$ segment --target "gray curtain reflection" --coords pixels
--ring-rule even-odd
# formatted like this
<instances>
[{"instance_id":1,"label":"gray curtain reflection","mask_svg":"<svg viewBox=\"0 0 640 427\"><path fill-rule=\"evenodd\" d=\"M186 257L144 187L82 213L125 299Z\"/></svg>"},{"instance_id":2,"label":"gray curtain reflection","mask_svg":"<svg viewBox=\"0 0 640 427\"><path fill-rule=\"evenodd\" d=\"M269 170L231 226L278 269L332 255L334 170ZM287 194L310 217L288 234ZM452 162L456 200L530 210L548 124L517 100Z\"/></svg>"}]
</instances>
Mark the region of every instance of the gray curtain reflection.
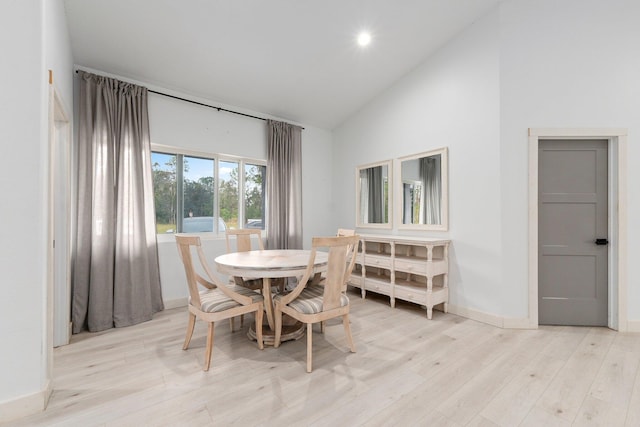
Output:
<instances>
[{"instance_id":1,"label":"gray curtain reflection","mask_svg":"<svg viewBox=\"0 0 640 427\"><path fill-rule=\"evenodd\" d=\"M368 210L369 214L369 222L374 223L384 223L384 197L383 174L382 166L367 169L369 188L369 206Z\"/></svg>"},{"instance_id":2,"label":"gray curtain reflection","mask_svg":"<svg viewBox=\"0 0 640 427\"><path fill-rule=\"evenodd\" d=\"M411 184L403 183L403 224L413 224L413 189Z\"/></svg>"},{"instance_id":3,"label":"gray curtain reflection","mask_svg":"<svg viewBox=\"0 0 640 427\"><path fill-rule=\"evenodd\" d=\"M386 172L381 165L360 170L360 184L361 198L360 202L361 210L361 221L364 223L372 223L374 224L386 222L385 213L385 195L384 180Z\"/></svg>"},{"instance_id":4,"label":"gray curtain reflection","mask_svg":"<svg viewBox=\"0 0 640 427\"><path fill-rule=\"evenodd\" d=\"M424 224L442 224L441 213L442 188L441 173L441 155L427 157L421 158L419 163L420 177L422 182L423 200L424 200L421 215Z\"/></svg>"},{"instance_id":5,"label":"gray curtain reflection","mask_svg":"<svg viewBox=\"0 0 640 427\"><path fill-rule=\"evenodd\" d=\"M76 253L74 259L74 271L72 309L73 332L77 333L86 328L92 331L131 325L151 319L153 314L163 309L157 253L146 88L80 71L78 151L78 187Z\"/></svg>"},{"instance_id":6,"label":"gray curtain reflection","mask_svg":"<svg viewBox=\"0 0 640 427\"><path fill-rule=\"evenodd\" d=\"M302 249L303 245L302 234L302 167L301 140L301 128L290 124L268 120L267 179L267 195L269 211L267 245L268 249Z\"/></svg>"}]
</instances>

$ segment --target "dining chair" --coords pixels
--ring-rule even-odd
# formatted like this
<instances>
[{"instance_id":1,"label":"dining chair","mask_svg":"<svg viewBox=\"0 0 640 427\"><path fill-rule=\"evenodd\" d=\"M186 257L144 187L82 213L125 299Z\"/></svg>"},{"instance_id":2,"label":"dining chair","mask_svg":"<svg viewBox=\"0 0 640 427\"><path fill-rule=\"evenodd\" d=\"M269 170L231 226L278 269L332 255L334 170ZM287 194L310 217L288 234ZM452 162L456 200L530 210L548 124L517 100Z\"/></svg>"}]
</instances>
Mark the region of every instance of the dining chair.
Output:
<instances>
[{"instance_id":1,"label":"dining chair","mask_svg":"<svg viewBox=\"0 0 640 427\"><path fill-rule=\"evenodd\" d=\"M247 288L236 286L226 286L211 270L202 250L200 237L196 236L176 234L176 241L181 259L184 265L190 297L188 305L189 318L183 350L187 350L194 330L196 318L209 323L204 364L204 372L209 370L214 338L214 323L221 320L230 319L236 316L254 312L256 325L256 337L259 349L263 349L262 323L264 308L264 299L262 295ZM195 258L199 265L198 270L204 271L206 278L197 272ZM197 255L197 259L192 256L193 250ZM205 288L200 290L199 285Z\"/></svg>"},{"instance_id":2,"label":"dining chair","mask_svg":"<svg viewBox=\"0 0 640 427\"><path fill-rule=\"evenodd\" d=\"M280 345L282 326L282 315L286 314L299 321L306 324L307 342L307 372L312 372L312 324L341 316L351 353L356 351L351 333L349 319L349 298L343 291L344 285L348 279L354 267L359 236L353 236L321 237L313 237L310 259L305 273L295 288L288 295L278 295L274 298L275 310L275 333L274 348ZM328 248L328 260L326 276L323 285L309 283L314 273L314 261L318 248ZM344 259L350 259L347 264ZM323 327L320 332L325 332Z\"/></svg>"},{"instance_id":3,"label":"dining chair","mask_svg":"<svg viewBox=\"0 0 640 427\"><path fill-rule=\"evenodd\" d=\"M226 245L227 253L238 252L246 252L255 249L252 240L257 241L257 250L264 250L264 246L260 229L226 229ZM254 290L262 290L262 279L245 279L241 277L234 277L235 284ZM233 238L235 238L235 248L232 242Z\"/></svg>"},{"instance_id":4,"label":"dining chair","mask_svg":"<svg viewBox=\"0 0 640 427\"><path fill-rule=\"evenodd\" d=\"M255 250L265 250L262 238L262 234L260 229L226 229L226 245L227 253L238 252L244 252L254 250L254 246L252 242L257 240L257 247ZM254 290L262 290L263 282L262 278L252 279L248 279L240 277L234 277L233 279L236 285L242 286ZM284 279L280 278L271 280L272 286L277 286L281 293L284 289ZM235 237L235 248L232 242L232 237Z\"/></svg>"}]
</instances>

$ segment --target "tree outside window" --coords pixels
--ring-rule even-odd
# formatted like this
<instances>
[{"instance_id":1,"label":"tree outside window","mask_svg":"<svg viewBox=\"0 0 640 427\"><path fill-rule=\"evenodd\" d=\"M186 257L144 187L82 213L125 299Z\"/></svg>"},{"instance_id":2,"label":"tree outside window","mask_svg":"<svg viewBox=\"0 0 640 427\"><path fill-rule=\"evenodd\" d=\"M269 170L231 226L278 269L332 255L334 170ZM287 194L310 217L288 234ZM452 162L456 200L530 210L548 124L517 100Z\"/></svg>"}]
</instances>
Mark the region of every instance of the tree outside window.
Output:
<instances>
[{"instance_id":1,"label":"tree outside window","mask_svg":"<svg viewBox=\"0 0 640 427\"><path fill-rule=\"evenodd\" d=\"M226 223L229 228L238 228L239 199L238 162L219 161L220 175L220 185L219 189L220 203L220 215Z\"/></svg>"},{"instance_id":2,"label":"tree outside window","mask_svg":"<svg viewBox=\"0 0 640 427\"><path fill-rule=\"evenodd\" d=\"M245 184L244 188L245 212L245 228L257 228L264 229L265 219L265 198L266 166L262 165L249 164L245 164Z\"/></svg>"}]
</instances>

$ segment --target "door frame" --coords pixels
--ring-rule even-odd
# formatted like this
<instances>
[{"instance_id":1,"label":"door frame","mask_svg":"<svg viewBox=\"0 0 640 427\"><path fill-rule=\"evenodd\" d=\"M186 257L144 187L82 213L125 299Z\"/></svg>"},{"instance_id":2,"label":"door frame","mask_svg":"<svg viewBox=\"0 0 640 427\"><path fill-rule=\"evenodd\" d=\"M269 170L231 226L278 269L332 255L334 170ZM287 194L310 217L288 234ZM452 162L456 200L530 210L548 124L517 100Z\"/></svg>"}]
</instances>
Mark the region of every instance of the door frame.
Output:
<instances>
[{"instance_id":1,"label":"door frame","mask_svg":"<svg viewBox=\"0 0 640 427\"><path fill-rule=\"evenodd\" d=\"M609 232L608 261L609 266L608 281L609 306L608 311L608 327L623 332L628 331L627 306L627 182L627 129L613 128L594 129L586 128L529 128L529 210L528 284L529 292L529 327L538 328L538 195L539 139L565 139L569 140L604 139L608 141L608 228Z\"/></svg>"},{"instance_id":2,"label":"door frame","mask_svg":"<svg viewBox=\"0 0 640 427\"><path fill-rule=\"evenodd\" d=\"M71 180L69 169L63 176L56 176L60 169L57 160L61 150L68 168L71 163L71 141L72 135L71 124L64 101L53 82L53 73L49 69L49 79L48 168L48 216L47 249L47 273L48 277L47 296L47 335L50 349L62 345L68 344L71 334L70 312L71 296ZM56 180L64 179L64 185L68 192L62 209L56 208ZM63 265L57 265L54 245L55 239L60 240L64 238L66 251L63 255ZM62 236L56 236L56 221L65 221L66 233ZM65 283L56 284L56 269L65 269ZM52 366L51 359L47 365Z\"/></svg>"}]
</instances>

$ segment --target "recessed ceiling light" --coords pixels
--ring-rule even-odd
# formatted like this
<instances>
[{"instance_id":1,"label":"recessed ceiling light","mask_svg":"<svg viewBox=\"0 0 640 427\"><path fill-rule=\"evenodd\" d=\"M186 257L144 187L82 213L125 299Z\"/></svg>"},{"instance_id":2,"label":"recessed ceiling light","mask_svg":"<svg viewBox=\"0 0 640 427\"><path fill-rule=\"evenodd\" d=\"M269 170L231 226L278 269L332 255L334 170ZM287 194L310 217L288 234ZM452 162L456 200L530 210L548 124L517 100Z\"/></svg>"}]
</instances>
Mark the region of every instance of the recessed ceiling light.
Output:
<instances>
[{"instance_id":1,"label":"recessed ceiling light","mask_svg":"<svg viewBox=\"0 0 640 427\"><path fill-rule=\"evenodd\" d=\"M371 41L371 36L368 32L364 31L358 35L357 40L358 45L359 45L363 47L368 45Z\"/></svg>"}]
</instances>

